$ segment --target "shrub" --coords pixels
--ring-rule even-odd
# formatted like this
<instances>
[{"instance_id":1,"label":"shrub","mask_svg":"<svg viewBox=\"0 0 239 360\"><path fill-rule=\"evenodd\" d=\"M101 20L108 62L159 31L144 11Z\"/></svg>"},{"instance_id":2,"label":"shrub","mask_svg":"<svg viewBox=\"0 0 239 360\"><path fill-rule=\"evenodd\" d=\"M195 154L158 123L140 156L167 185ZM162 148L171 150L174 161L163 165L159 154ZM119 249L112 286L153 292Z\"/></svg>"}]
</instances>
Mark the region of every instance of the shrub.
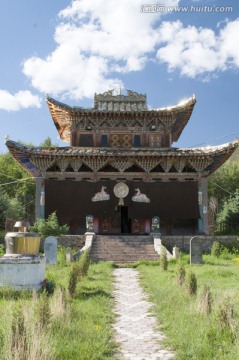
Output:
<instances>
[{"instance_id":1,"label":"shrub","mask_svg":"<svg viewBox=\"0 0 239 360\"><path fill-rule=\"evenodd\" d=\"M188 295L192 295L196 294L197 290L197 282L196 275L191 271L189 271L186 275L186 281L185 281L187 292L190 294Z\"/></svg>"},{"instance_id":2,"label":"shrub","mask_svg":"<svg viewBox=\"0 0 239 360\"><path fill-rule=\"evenodd\" d=\"M185 283L185 279L186 273L185 267L183 263L179 262L176 268L176 279L177 283L181 286Z\"/></svg>"},{"instance_id":3,"label":"shrub","mask_svg":"<svg viewBox=\"0 0 239 360\"><path fill-rule=\"evenodd\" d=\"M220 252L220 256L221 258L226 260L231 258L230 251L228 248L222 245L221 244Z\"/></svg>"},{"instance_id":4,"label":"shrub","mask_svg":"<svg viewBox=\"0 0 239 360\"><path fill-rule=\"evenodd\" d=\"M82 275L85 276L86 276L89 268L90 262L90 255L89 250L86 250L81 256L79 262L81 264L82 268Z\"/></svg>"},{"instance_id":5,"label":"shrub","mask_svg":"<svg viewBox=\"0 0 239 360\"><path fill-rule=\"evenodd\" d=\"M88 270L90 263L90 257L89 250L87 250L81 255L79 260L73 264L70 274L68 289L70 295L73 295L75 292L77 285L81 280L83 277L87 275Z\"/></svg>"},{"instance_id":6,"label":"shrub","mask_svg":"<svg viewBox=\"0 0 239 360\"><path fill-rule=\"evenodd\" d=\"M57 237L66 234L69 230L69 226L65 225L60 226L57 217L56 212L52 212L47 219L39 219L35 222L33 226L30 227L30 231L38 233L40 237L56 236Z\"/></svg>"},{"instance_id":7,"label":"shrub","mask_svg":"<svg viewBox=\"0 0 239 360\"><path fill-rule=\"evenodd\" d=\"M218 241L214 241L211 249L211 255L216 256L214 257L219 257L221 253L221 247L219 242Z\"/></svg>"},{"instance_id":8,"label":"shrub","mask_svg":"<svg viewBox=\"0 0 239 360\"><path fill-rule=\"evenodd\" d=\"M160 247L160 266L162 270L167 270L168 266L167 252L165 247L162 244Z\"/></svg>"},{"instance_id":9,"label":"shrub","mask_svg":"<svg viewBox=\"0 0 239 360\"><path fill-rule=\"evenodd\" d=\"M200 313L204 314L208 315L207 314L211 313L212 309L212 302L213 302L211 290L210 290L209 286L206 285L205 284L200 292L198 302L198 309Z\"/></svg>"},{"instance_id":10,"label":"shrub","mask_svg":"<svg viewBox=\"0 0 239 360\"><path fill-rule=\"evenodd\" d=\"M0 244L0 256L3 256L5 253L4 249L4 245Z\"/></svg>"}]
</instances>

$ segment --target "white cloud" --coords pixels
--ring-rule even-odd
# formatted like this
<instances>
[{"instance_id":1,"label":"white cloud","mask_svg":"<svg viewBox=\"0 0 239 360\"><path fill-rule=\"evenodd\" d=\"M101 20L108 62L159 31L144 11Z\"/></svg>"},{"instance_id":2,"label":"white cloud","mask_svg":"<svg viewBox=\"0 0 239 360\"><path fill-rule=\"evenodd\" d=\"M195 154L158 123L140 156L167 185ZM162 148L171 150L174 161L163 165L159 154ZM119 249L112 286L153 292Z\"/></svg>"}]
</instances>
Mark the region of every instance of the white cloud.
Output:
<instances>
[{"instance_id":1,"label":"white cloud","mask_svg":"<svg viewBox=\"0 0 239 360\"><path fill-rule=\"evenodd\" d=\"M23 71L36 89L44 93L76 99L85 97L92 98L95 92L101 92L109 89L123 87L120 77L121 73L143 70L148 61L155 58L161 63L165 63L169 71L179 70L182 75L190 77L202 75L207 79L209 74L219 70L223 71L232 67L239 67L239 46L238 42L239 24L239 19L223 24L215 31L208 28L199 28L192 26L185 26L179 21L159 23L162 17L161 13L148 13L140 12L141 6L146 4L145 0L93 0L75 0L66 8L59 13L60 22L55 29L54 39L57 47L45 58L35 56L28 59L23 63ZM160 4L170 6L177 6L181 0L161 0ZM168 15L166 11L163 15Z\"/></svg>"},{"instance_id":2,"label":"white cloud","mask_svg":"<svg viewBox=\"0 0 239 360\"><path fill-rule=\"evenodd\" d=\"M184 27L180 21L172 22L165 22L158 28L160 43L165 45L160 46L157 52L157 58L162 62L166 63L169 71L172 71L178 69L182 75L185 75L193 78L203 73L207 78L209 72L222 71L232 67L239 67L239 42L238 38L239 30L239 19L236 20L226 23L223 29L217 35L213 30L206 28L197 28L193 26Z\"/></svg>"},{"instance_id":3,"label":"white cloud","mask_svg":"<svg viewBox=\"0 0 239 360\"><path fill-rule=\"evenodd\" d=\"M149 56L154 53L158 39L158 35L154 28L155 23L160 17L161 13L140 13L141 5L145 4L145 0L123 0L119 1L109 0L95 0L94 2L86 0L74 0L70 6L60 12L59 16L61 23L56 27L54 39L57 45L56 49L44 59L37 57L32 57L26 60L23 65L23 72L30 80L32 85L42 92L54 95L63 94L72 98L92 97L94 93L104 91L110 88L116 88L123 87L122 81L118 79L118 73L143 70ZM177 5L180 0L164 0L159 3L171 5Z\"/></svg>"},{"instance_id":4,"label":"white cloud","mask_svg":"<svg viewBox=\"0 0 239 360\"><path fill-rule=\"evenodd\" d=\"M20 91L15 94L11 94L11 93L5 90L0 90L0 108L1 110L12 111L17 111L23 108L35 107L40 108L41 106L41 100L39 96L35 95L34 95L29 91L28 90L24 91Z\"/></svg>"}]
</instances>

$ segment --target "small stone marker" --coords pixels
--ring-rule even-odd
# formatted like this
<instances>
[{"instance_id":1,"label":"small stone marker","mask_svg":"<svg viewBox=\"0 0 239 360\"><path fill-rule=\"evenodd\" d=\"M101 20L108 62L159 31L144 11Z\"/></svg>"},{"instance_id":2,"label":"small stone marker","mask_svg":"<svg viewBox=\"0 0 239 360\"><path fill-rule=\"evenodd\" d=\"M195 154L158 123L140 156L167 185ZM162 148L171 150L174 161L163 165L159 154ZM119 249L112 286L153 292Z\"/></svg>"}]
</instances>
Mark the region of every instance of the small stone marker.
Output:
<instances>
[{"instance_id":1,"label":"small stone marker","mask_svg":"<svg viewBox=\"0 0 239 360\"><path fill-rule=\"evenodd\" d=\"M46 238L44 242L44 251L46 260L46 264L56 264L57 262L57 248L58 242L56 238L52 236L50 236Z\"/></svg>"},{"instance_id":2,"label":"small stone marker","mask_svg":"<svg viewBox=\"0 0 239 360\"><path fill-rule=\"evenodd\" d=\"M174 248L173 246L173 257L174 259L178 259L179 257L179 248L175 246Z\"/></svg>"},{"instance_id":3,"label":"small stone marker","mask_svg":"<svg viewBox=\"0 0 239 360\"><path fill-rule=\"evenodd\" d=\"M200 237L195 236L190 239L190 264L202 264L202 239L198 238Z\"/></svg>"},{"instance_id":4,"label":"small stone marker","mask_svg":"<svg viewBox=\"0 0 239 360\"><path fill-rule=\"evenodd\" d=\"M66 250L66 262L71 262L72 258L72 249L69 247L67 247Z\"/></svg>"}]
</instances>

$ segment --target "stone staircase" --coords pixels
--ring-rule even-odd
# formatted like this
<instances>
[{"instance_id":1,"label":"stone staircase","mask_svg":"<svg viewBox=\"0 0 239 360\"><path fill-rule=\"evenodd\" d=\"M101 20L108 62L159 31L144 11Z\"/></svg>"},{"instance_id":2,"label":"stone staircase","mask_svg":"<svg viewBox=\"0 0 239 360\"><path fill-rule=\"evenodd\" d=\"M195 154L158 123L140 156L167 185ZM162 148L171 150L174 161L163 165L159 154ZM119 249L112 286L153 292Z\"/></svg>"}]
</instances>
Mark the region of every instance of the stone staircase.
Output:
<instances>
[{"instance_id":1,"label":"stone staircase","mask_svg":"<svg viewBox=\"0 0 239 360\"><path fill-rule=\"evenodd\" d=\"M101 261L112 261L116 263L132 263L139 260L144 259L151 260L151 261L159 259L159 255L154 249L154 241L152 236L125 235L99 235L94 238L91 250L91 259L96 262Z\"/></svg>"}]
</instances>

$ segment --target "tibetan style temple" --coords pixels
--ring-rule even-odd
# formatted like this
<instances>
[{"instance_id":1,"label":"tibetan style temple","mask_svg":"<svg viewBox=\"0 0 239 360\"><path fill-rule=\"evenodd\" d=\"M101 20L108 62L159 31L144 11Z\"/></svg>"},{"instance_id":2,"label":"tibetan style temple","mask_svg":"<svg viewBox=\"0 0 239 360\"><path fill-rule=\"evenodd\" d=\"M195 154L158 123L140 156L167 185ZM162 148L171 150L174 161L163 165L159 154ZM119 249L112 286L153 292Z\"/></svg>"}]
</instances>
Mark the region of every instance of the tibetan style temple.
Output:
<instances>
[{"instance_id":1,"label":"tibetan style temple","mask_svg":"<svg viewBox=\"0 0 239 360\"><path fill-rule=\"evenodd\" d=\"M94 95L94 108L85 108L66 105L49 97L46 100L53 120L61 139L69 143L69 147L39 148L30 148L9 140L5 143L16 161L36 179L36 218L43 218L55 211L61 224L69 224L71 234L82 234L89 228L98 234L146 234L154 230L166 235L175 235L208 234L207 177L227 160L238 145L237 141L214 147L180 149L172 146L178 140L192 113L196 100L194 96L174 107L150 110L147 105L146 95L127 90L127 95L114 95L114 90Z\"/></svg>"}]
</instances>

